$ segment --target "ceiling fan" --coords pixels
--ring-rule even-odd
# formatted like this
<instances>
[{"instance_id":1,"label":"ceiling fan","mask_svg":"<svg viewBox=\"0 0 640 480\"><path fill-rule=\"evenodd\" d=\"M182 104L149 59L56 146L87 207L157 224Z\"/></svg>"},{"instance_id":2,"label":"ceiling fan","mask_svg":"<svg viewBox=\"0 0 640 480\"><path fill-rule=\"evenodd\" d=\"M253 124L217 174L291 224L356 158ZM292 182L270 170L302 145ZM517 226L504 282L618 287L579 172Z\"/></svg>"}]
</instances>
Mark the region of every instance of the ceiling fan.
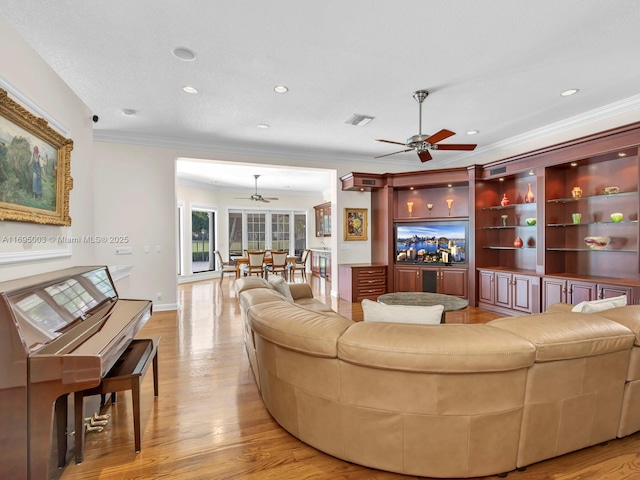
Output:
<instances>
[{"instance_id":1,"label":"ceiling fan","mask_svg":"<svg viewBox=\"0 0 640 480\"><path fill-rule=\"evenodd\" d=\"M237 199L248 199L253 201L257 201L266 203L270 203L270 201L275 200L279 200L279 198L275 197L263 197L262 195L258 194L257 183L258 179L261 175L254 175L255 179L255 193L253 194L249 197L234 197Z\"/></svg>"},{"instance_id":2,"label":"ceiling fan","mask_svg":"<svg viewBox=\"0 0 640 480\"><path fill-rule=\"evenodd\" d=\"M375 157L373 158L379 158L415 150L420 158L421 162L425 162L433 158L428 150L474 150L477 144L440 144L438 143L456 134L448 129L443 129L431 136L422 134L422 103L430 93L425 90L414 91L413 97L419 104L419 133L407 139L406 143L397 142L388 140L376 139L376 141L406 146L404 150L399 151L388 154Z\"/></svg>"}]
</instances>

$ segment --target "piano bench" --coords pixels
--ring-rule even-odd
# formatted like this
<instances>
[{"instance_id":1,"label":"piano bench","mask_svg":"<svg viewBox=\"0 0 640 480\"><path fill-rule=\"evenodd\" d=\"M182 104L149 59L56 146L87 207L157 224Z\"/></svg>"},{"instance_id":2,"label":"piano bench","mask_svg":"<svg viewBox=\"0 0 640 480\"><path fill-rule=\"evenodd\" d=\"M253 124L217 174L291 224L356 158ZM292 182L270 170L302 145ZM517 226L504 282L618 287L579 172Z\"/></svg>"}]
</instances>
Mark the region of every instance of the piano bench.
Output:
<instances>
[{"instance_id":1,"label":"piano bench","mask_svg":"<svg viewBox=\"0 0 640 480\"><path fill-rule=\"evenodd\" d=\"M160 336L147 339L134 339L98 386L90 389L75 392L74 404L75 414L75 441L76 463L82 463L84 454L84 435L85 437L83 402L84 397L99 394L103 395L128 390L132 390L132 397L134 424L135 446L136 453L140 452L141 448L140 415L140 388L141 382L151 363L153 367L154 389L154 396L158 397L158 367L157 352Z\"/></svg>"}]
</instances>

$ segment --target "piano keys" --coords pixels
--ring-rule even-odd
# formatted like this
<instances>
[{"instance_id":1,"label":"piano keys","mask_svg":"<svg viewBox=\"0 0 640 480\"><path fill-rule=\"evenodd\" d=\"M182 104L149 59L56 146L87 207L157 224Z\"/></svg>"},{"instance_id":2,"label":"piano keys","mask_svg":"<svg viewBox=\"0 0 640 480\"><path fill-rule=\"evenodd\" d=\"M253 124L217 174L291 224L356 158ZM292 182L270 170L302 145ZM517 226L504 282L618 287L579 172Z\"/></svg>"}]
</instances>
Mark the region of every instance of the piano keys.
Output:
<instances>
[{"instance_id":1,"label":"piano keys","mask_svg":"<svg viewBox=\"0 0 640 480\"><path fill-rule=\"evenodd\" d=\"M106 266L93 267L76 267L0 283L0 446L0 477L18 480L42 480L47 478L51 455L54 412L57 399L69 393L96 387L122 354L151 315L152 301L120 299Z\"/></svg>"}]
</instances>

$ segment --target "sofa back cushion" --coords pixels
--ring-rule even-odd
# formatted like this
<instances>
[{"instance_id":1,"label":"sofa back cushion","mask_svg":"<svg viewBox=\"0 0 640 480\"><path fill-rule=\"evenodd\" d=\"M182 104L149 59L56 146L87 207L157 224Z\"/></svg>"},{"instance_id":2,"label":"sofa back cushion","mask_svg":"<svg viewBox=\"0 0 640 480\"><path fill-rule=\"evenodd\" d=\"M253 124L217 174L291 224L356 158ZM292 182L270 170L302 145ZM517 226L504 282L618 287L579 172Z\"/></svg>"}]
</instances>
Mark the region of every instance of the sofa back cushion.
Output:
<instances>
[{"instance_id":1,"label":"sofa back cushion","mask_svg":"<svg viewBox=\"0 0 640 480\"><path fill-rule=\"evenodd\" d=\"M488 325L512 332L528 340L536 346L536 362L543 362L593 356L631 349L635 338L632 332L624 326L595 314L575 313L549 313L533 315L522 317L507 317L491 321Z\"/></svg>"},{"instance_id":2,"label":"sofa back cushion","mask_svg":"<svg viewBox=\"0 0 640 480\"><path fill-rule=\"evenodd\" d=\"M255 304L248 309L247 313L250 324L255 333L263 337L273 343L289 349L312 355L335 358L337 354L337 344L339 336L352 325L352 321L333 312L327 313L319 312L280 300Z\"/></svg>"},{"instance_id":3,"label":"sofa back cushion","mask_svg":"<svg viewBox=\"0 0 640 480\"><path fill-rule=\"evenodd\" d=\"M613 297L590 301L584 301L577 304L571 309L572 312L587 313L595 313L618 307L622 307L627 305L627 295L620 295L622 296Z\"/></svg>"},{"instance_id":4,"label":"sofa back cushion","mask_svg":"<svg viewBox=\"0 0 640 480\"><path fill-rule=\"evenodd\" d=\"M532 344L519 336L485 325L452 324L448 325L420 325L358 322L351 326L338 340L338 355L340 359L351 363L378 368L404 371L453 373L505 371L527 367L533 364L535 350Z\"/></svg>"}]
</instances>

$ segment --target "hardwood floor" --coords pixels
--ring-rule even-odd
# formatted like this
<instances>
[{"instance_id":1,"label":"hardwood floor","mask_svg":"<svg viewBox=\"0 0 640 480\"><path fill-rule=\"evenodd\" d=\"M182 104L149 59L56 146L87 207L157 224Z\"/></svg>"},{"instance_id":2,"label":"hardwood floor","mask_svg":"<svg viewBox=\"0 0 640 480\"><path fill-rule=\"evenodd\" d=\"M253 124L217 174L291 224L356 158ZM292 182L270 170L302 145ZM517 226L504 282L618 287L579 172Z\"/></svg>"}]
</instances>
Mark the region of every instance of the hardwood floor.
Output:
<instances>
[{"instance_id":1,"label":"hardwood floor","mask_svg":"<svg viewBox=\"0 0 640 480\"><path fill-rule=\"evenodd\" d=\"M138 336L162 335L159 351L159 397L153 398L153 382L150 373L144 378L141 399L142 421L142 452L134 453L133 423L130 392L123 392L109 411L113 416L102 433L89 433L86 440L84 462L76 466L71 449L68 453L69 464L64 470L52 471L52 478L65 480L124 479L221 480L225 479L406 480L416 478L370 469L342 461L318 451L293 437L275 423L265 409L254 382L243 344L241 318L231 278L226 277L221 285L217 279L181 285L179 289L180 312L156 312ZM530 466L524 472L510 472L508 478L514 480L539 480L640 479L640 434L631 436ZM323 280L312 278L311 282L316 296L341 314L354 320L362 320L362 311L359 305L330 297L329 289ZM498 315L472 308L467 316L453 316L450 321L487 322Z\"/></svg>"}]
</instances>

